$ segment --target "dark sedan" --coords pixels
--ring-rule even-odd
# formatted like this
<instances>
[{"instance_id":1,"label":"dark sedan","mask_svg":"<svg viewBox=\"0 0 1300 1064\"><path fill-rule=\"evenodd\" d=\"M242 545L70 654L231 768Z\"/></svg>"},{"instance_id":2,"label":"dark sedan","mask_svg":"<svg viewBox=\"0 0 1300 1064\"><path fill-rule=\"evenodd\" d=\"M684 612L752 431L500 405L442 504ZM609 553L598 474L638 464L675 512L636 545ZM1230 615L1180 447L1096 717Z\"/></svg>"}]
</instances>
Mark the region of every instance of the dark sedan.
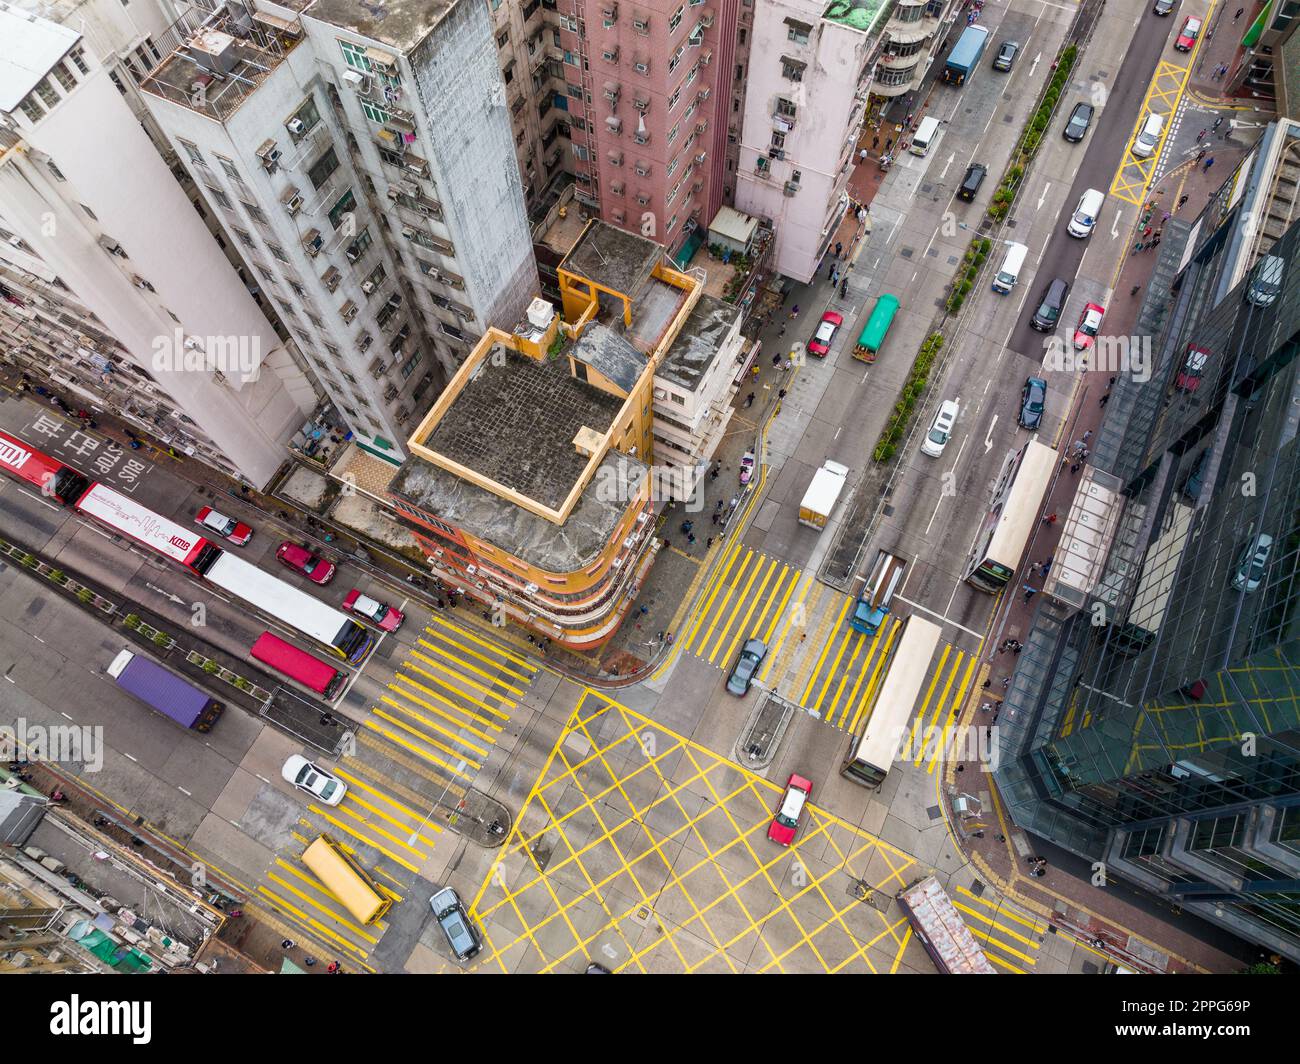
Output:
<instances>
[{"instance_id":1,"label":"dark sedan","mask_svg":"<svg viewBox=\"0 0 1300 1064\"><path fill-rule=\"evenodd\" d=\"M1071 112L1062 134L1066 140L1077 143L1085 137L1090 127L1094 114L1094 106L1084 103L1078 103Z\"/></svg>"}]
</instances>

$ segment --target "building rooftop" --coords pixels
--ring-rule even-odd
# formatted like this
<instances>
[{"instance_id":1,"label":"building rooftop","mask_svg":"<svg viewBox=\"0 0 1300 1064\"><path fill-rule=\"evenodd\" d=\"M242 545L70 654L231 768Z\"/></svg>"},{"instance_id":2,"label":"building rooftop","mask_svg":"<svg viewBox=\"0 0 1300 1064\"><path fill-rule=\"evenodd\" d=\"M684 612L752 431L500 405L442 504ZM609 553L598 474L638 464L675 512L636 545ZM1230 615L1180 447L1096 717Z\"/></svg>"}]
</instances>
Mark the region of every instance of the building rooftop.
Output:
<instances>
[{"instance_id":1,"label":"building rooftop","mask_svg":"<svg viewBox=\"0 0 1300 1064\"><path fill-rule=\"evenodd\" d=\"M461 0L316 0L306 10L307 17L365 36L388 46L403 54L408 53L426 37Z\"/></svg>"},{"instance_id":2,"label":"building rooftop","mask_svg":"<svg viewBox=\"0 0 1300 1064\"><path fill-rule=\"evenodd\" d=\"M724 339L741 313L739 308L702 294L656 371L656 376L689 391L695 390L718 354Z\"/></svg>"},{"instance_id":3,"label":"building rooftop","mask_svg":"<svg viewBox=\"0 0 1300 1064\"><path fill-rule=\"evenodd\" d=\"M568 351L576 360L589 366L608 379L625 392L630 392L643 372L647 364L647 357L633 346L626 338L603 324L593 323L586 328L581 336Z\"/></svg>"},{"instance_id":4,"label":"building rooftop","mask_svg":"<svg viewBox=\"0 0 1300 1064\"><path fill-rule=\"evenodd\" d=\"M824 12L822 17L827 21L837 23L862 32L869 32L883 16L886 6L886 0L832 0Z\"/></svg>"},{"instance_id":5,"label":"building rooftop","mask_svg":"<svg viewBox=\"0 0 1300 1064\"><path fill-rule=\"evenodd\" d=\"M20 103L80 39L80 33L31 13L0 4L0 112L13 112Z\"/></svg>"},{"instance_id":6,"label":"building rooftop","mask_svg":"<svg viewBox=\"0 0 1300 1064\"><path fill-rule=\"evenodd\" d=\"M623 231L605 223L593 221L564 258L559 268L579 276L585 277L614 291L633 296L648 279L661 258L664 249L655 241Z\"/></svg>"},{"instance_id":7,"label":"building rooftop","mask_svg":"<svg viewBox=\"0 0 1300 1064\"><path fill-rule=\"evenodd\" d=\"M573 572L589 566L609 542L627 509L627 493L608 489L623 477L635 484L649 472L642 463L626 455L609 451L562 527L429 462L413 459L407 461L390 485L390 490L471 534L536 567L555 573Z\"/></svg>"},{"instance_id":8,"label":"building rooftop","mask_svg":"<svg viewBox=\"0 0 1300 1064\"><path fill-rule=\"evenodd\" d=\"M423 440L415 441L453 462L558 512L591 459L576 448L574 440L584 428L601 438L608 432L623 405L620 399L571 376L565 352L538 362L497 342ZM428 463L408 462L408 466Z\"/></svg>"}]
</instances>

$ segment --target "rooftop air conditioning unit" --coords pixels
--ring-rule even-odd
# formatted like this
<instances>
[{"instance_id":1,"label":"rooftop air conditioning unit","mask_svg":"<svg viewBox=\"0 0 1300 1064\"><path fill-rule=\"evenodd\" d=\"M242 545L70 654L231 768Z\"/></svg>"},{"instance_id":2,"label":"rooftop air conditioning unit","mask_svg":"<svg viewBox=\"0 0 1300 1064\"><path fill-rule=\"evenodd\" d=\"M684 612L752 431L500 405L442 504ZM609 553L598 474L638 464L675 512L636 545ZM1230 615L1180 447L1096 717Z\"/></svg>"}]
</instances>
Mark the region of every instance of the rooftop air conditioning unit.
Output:
<instances>
[{"instance_id":1,"label":"rooftop air conditioning unit","mask_svg":"<svg viewBox=\"0 0 1300 1064\"><path fill-rule=\"evenodd\" d=\"M649 22L648 18L634 18L633 23L633 28L637 31L643 33L648 32L649 28Z\"/></svg>"},{"instance_id":2,"label":"rooftop air conditioning unit","mask_svg":"<svg viewBox=\"0 0 1300 1064\"><path fill-rule=\"evenodd\" d=\"M293 118L286 123L286 127L290 133L296 136L300 136L306 131L306 125L301 119Z\"/></svg>"},{"instance_id":3,"label":"rooftop air conditioning unit","mask_svg":"<svg viewBox=\"0 0 1300 1064\"><path fill-rule=\"evenodd\" d=\"M303 198L296 188L291 187L282 195L281 200L290 215L296 215L302 207L303 203Z\"/></svg>"},{"instance_id":4,"label":"rooftop air conditioning unit","mask_svg":"<svg viewBox=\"0 0 1300 1064\"><path fill-rule=\"evenodd\" d=\"M267 139L257 150L256 154L267 171L273 173L277 167L282 153L273 139Z\"/></svg>"},{"instance_id":5,"label":"rooftop air conditioning unit","mask_svg":"<svg viewBox=\"0 0 1300 1064\"><path fill-rule=\"evenodd\" d=\"M349 262L355 263L359 258L361 254L360 250L354 247L350 247L346 250L345 254Z\"/></svg>"},{"instance_id":6,"label":"rooftop air conditioning unit","mask_svg":"<svg viewBox=\"0 0 1300 1064\"><path fill-rule=\"evenodd\" d=\"M370 78L365 74L359 71L349 69L344 72L343 77L344 83L351 87L361 95L368 95L370 88Z\"/></svg>"},{"instance_id":7,"label":"rooftop air conditioning unit","mask_svg":"<svg viewBox=\"0 0 1300 1064\"><path fill-rule=\"evenodd\" d=\"M304 236L303 241L304 247L308 254L314 257L319 253L323 245L323 237L318 229L313 229Z\"/></svg>"},{"instance_id":8,"label":"rooftop air conditioning unit","mask_svg":"<svg viewBox=\"0 0 1300 1064\"><path fill-rule=\"evenodd\" d=\"M649 195L644 193L639 193L636 198L639 205L645 206L649 204L651 200Z\"/></svg>"},{"instance_id":9,"label":"rooftop air conditioning unit","mask_svg":"<svg viewBox=\"0 0 1300 1064\"><path fill-rule=\"evenodd\" d=\"M322 282L328 291L332 293L336 290L341 279L341 275L337 268L331 267L322 277Z\"/></svg>"},{"instance_id":10,"label":"rooftop air conditioning unit","mask_svg":"<svg viewBox=\"0 0 1300 1064\"><path fill-rule=\"evenodd\" d=\"M625 538L623 545L624 549L631 549L635 546L636 538L632 536Z\"/></svg>"},{"instance_id":11,"label":"rooftop air conditioning unit","mask_svg":"<svg viewBox=\"0 0 1300 1064\"><path fill-rule=\"evenodd\" d=\"M648 62L638 61L633 64L636 72L644 75L649 73L649 66Z\"/></svg>"},{"instance_id":12,"label":"rooftop air conditioning unit","mask_svg":"<svg viewBox=\"0 0 1300 1064\"><path fill-rule=\"evenodd\" d=\"M635 168L635 172L638 176L645 177L650 175L650 169L647 164L639 163Z\"/></svg>"},{"instance_id":13,"label":"rooftop air conditioning unit","mask_svg":"<svg viewBox=\"0 0 1300 1064\"><path fill-rule=\"evenodd\" d=\"M358 345L360 351L364 352L371 346L373 339L370 334L364 334L360 339Z\"/></svg>"},{"instance_id":14,"label":"rooftop air conditioning unit","mask_svg":"<svg viewBox=\"0 0 1300 1064\"><path fill-rule=\"evenodd\" d=\"M375 289L375 284L372 282L367 280L362 282L360 287L364 293L368 295L373 293Z\"/></svg>"}]
</instances>

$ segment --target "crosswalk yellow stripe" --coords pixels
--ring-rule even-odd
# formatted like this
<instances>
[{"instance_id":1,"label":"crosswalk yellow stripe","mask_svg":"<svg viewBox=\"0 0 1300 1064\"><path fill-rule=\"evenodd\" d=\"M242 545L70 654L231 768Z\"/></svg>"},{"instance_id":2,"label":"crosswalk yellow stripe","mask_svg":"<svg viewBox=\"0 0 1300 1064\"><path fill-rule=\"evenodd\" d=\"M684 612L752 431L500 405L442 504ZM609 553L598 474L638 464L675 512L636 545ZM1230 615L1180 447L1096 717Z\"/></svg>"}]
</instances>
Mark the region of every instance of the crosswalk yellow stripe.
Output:
<instances>
[{"instance_id":1,"label":"crosswalk yellow stripe","mask_svg":"<svg viewBox=\"0 0 1300 1064\"><path fill-rule=\"evenodd\" d=\"M495 737L458 720L451 721L457 725L458 731L454 731L410 709L402 708L398 702L389 700L388 704L401 708L424 723L452 739L465 745L483 755L488 754L488 749L471 743L460 737L459 730L467 731L489 744L495 743ZM389 684L388 689L400 697L423 707L429 711L449 720L446 714L417 695L394 684ZM399 675L397 678L400 682L423 691L428 690L411 679ZM437 693L428 691L431 696ZM497 726L498 733L503 729Z\"/></svg>"},{"instance_id":2,"label":"crosswalk yellow stripe","mask_svg":"<svg viewBox=\"0 0 1300 1064\"><path fill-rule=\"evenodd\" d=\"M504 689L517 696L523 696L524 689L509 683L494 674L458 657L443 646L420 637L417 644L448 659L463 669L462 675L469 673L482 677L488 681L488 685L478 685L466 677L466 682L479 686L486 691L494 691Z\"/></svg>"},{"instance_id":3,"label":"crosswalk yellow stripe","mask_svg":"<svg viewBox=\"0 0 1300 1064\"><path fill-rule=\"evenodd\" d=\"M868 653L848 698L843 704L843 708L838 725L840 729L845 729L849 722L849 716L857 702L859 689L870 672L874 657L882 639L886 634L886 628L882 625L873 636L863 636L862 643L868 646Z\"/></svg>"},{"instance_id":4,"label":"crosswalk yellow stripe","mask_svg":"<svg viewBox=\"0 0 1300 1064\"><path fill-rule=\"evenodd\" d=\"M755 552L749 549L737 575L735 584L728 582L724 589L724 593L716 610L711 617L708 629L708 637L701 644L696 652L700 657L705 657L706 651L706 644L717 634L719 642L721 638L719 627L723 617L727 614L728 605L745 573L749 570L749 564Z\"/></svg>"},{"instance_id":5,"label":"crosswalk yellow stripe","mask_svg":"<svg viewBox=\"0 0 1300 1064\"><path fill-rule=\"evenodd\" d=\"M833 718L835 713L842 705L840 700L848 683L849 677L853 675L854 667L862 651L871 642L867 636L853 632L853 653L844 669L831 701L830 709L822 717L829 723L834 724ZM847 715L847 707L844 707L843 715Z\"/></svg>"},{"instance_id":6,"label":"crosswalk yellow stripe","mask_svg":"<svg viewBox=\"0 0 1300 1064\"><path fill-rule=\"evenodd\" d=\"M890 628L888 638L882 652L877 659L871 678L865 690L848 729L850 733L856 735L860 734L860 725L863 725L863 718L881 679L884 667L888 661L894 640L902 626L898 620Z\"/></svg>"},{"instance_id":7,"label":"crosswalk yellow stripe","mask_svg":"<svg viewBox=\"0 0 1300 1064\"><path fill-rule=\"evenodd\" d=\"M730 547L721 564L713 586L706 601L698 614L694 625L684 644L687 650L698 655L700 644L695 642L705 620L711 615L713 603L719 591L726 584L731 570L744 547L741 539L736 539Z\"/></svg>"},{"instance_id":8,"label":"crosswalk yellow stripe","mask_svg":"<svg viewBox=\"0 0 1300 1064\"><path fill-rule=\"evenodd\" d=\"M404 663L404 668L409 669L425 677L430 681L444 688L460 698L504 720L510 719L510 713L461 689L449 680L415 664L410 659ZM444 673L454 679L462 679L456 673L412 648L408 656ZM508 699L502 698L500 702L512 709L517 704Z\"/></svg>"},{"instance_id":9,"label":"crosswalk yellow stripe","mask_svg":"<svg viewBox=\"0 0 1300 1064\"><path fill-rule=\"evenodd\" d=\"M779 634L775 651L769 655L769 664L765 667L761 680L766 683L769 671L778 658L788 637L795 627L794 622L796 616L802 616L804 622L799 626L802 630L801 634L806 635L807 620L820 596L824 585L814 579L813 574L798 572L790 590L799 585L799 594L787 612L784 608L782 612L786 618ZM807 597L811 590L811 598Z\"/></svg>"},{"instance_id":10,"label":"crosswalk yellow stripe","mask_svg":"<svg viewBox=\"0 0 1300 1064\"><path fill-rule=\"evenodd\" d=\"M924 720L927 708L930 704L943 671L944 665L953 648L951 644L944 644L939 664L932 676L924 697L913 718L910 732L908 749L918 750L914 760L915 765L920 764L925 752L920 743L924 728Z\"/></svg>"},{"instance_id":11,"label":"crosswalk yellow stripe","mask_svg":"<svg viewBox=\"0 0 1300 1064\"><path fill-rule=\"evenodd\" d=\"M347 917L341 915L306 892L284 877L273 872L268 872L267 878L300 901L347 928L352 933L374 945L378 940L378 935L373 935ZM312 877L305 880L313 887L326 897L342 906L342 902L319 881ZM281 861L277 860L276 864L297 875L297 870ZM373 925L380 933L384 928L384 924Z\"/></svg>"},{"instance_id":12,"label":"crosswalk yellow stripe","mask_svg":"<svg viewBox=\"0 0 1300 1064\"><path fill-rule=\"evenodd\" d=\"M326 814L322 818L339 831L377 850L386 857L414 873L418 873L419 867L406 860L371 838L362 834L350 824L336 817ZM392 841L405 845L389 832L374 825L367 825L368 829Z\"/></svg>"},{"instance_id":13,"label":"crosswalk yellow stripe","mask_svg":"<svg viewBox=\"0 0 1300 1064\"><path fill-rule=\"evenodd\" d=\"M438 620L438 625L452 630L462 635L467 639L481 646L498 655L511 661L527 670L527 679L535 676L539 670L529 659L512 651L506 646L486 640L471 630L440 616Z\"/></svg>"},{"instance_id":14,"label":"crosswalk yellow stripe","mask_svg":"<svg viewBox=\"0 0 1300 1064\"><path fill-rule=\"evenodd\" d=\"M419 757L438 766L443 769L468 781L472 779L470 775L453 767L446 762L387 729L379 726L372 719L368 719L363 725L368 729L382 735L393 744L404 748Z\"/></svg>"},{"instance_id":15,"label":"crosswalk yellow stripe","mask_svg":"<svg viewBox=\"0 0 1300 1064\"><path fill-rule=\"evenodd\" d=\"M942 729L941 740L935 754L931 759L927 770L928 774L934 772L941 759L941 751L947 750L948 743L958 719L958 714L963 703L974 673L977 657L969 654L965 673L955 695L950 702L948 714ZM960 668L960 659L954 671Z\"/></svg>"},{"instance_id":16,"label":"crosswalk yellow stripe","mask_svg":"<svg viewBox=\"0 0 1300 1064\"><path fill-rule=\"evenodd\" d=\"M373 716L386 721L396 727L419 739L435 749L441 750L448 755L464 760L476 769L481 767L481 762L473 760L460 751L445 743L431 734L422 731L414 725L376 707L372 712ZM402 707L386 696L382 696L380 701L400 710Z\"/></svg>"},{"instance_id":17,"label":"crosswalk yellow stripe","mask_svg":"<svg viewBox=\"0 0 1300 1064\"><path fill-rule=\"evenodd\" d=\"M462 666L464 670L458 671L445 663L413 649L409 653L430 665L453 676L464 685L485 695L497 699L504 704L515 705L514 700L502 694L501 688L517 696L523 696L523 689L496 679L486 672L477 668L451 658L457 665ZM446 657L450 657L445 650L422 638L417 640L417 645ZM471 678L466 672L474 673L487 679L490 683L482 683Z\"/></svg>"},{"instance_id":18,"label":"crosswalk yellow stripe","mask_svg":"<svg viewBox=\"0 0 1300 1064\"><path fill-rule=\"evenodd\" d=\"M835 623L835 629L840 646L840 650L836 655L833 663L826 671L825 678L811 708L815 709L820 713L822 703L831 683L838 672L845 653L856 634L844 621L849 605L853 600L846 597ZM830 713L835 710L833 705Z\"/></svg>"},{"instance_id":19,"label":"crosswalk yellow stripe","mask_svg":"<svg viewBox=\"0 0 1300 1064\"><path fill-rule=\"evenodd\" d=\"M1001 917L1011 919L1029 928L1032 932L1040 935L1045 933L1050 925L1045 922L1041 922L1013 908L1004 907L1000 900L994 902L989 895L977 896L966 887L958 887L956 893L970 899L971 905L981 905L988 909L994 909Z\"/></svg>"},{"instance_id":20,"label":"crosswalk yellow stripe","mask_svg":"<svg viewBox=\"0 0 1300 1064\"><path fill-rule=\"evenodd\" d=\"M769 643L774 629L779 621L790 596L797 584L800 571L795 570L790 581L786 583L787 574L792 573L788 564L785 564L778 575L776 584L763 612L757 620L756 625L761 626L770 612L770 619L764 632L760 637L765 643ZM781 587L785 587L784 595L781 594Z\"/></svg>"},{"instance_id":21,"label":"crosswalk yellow stripe","mask_svg":"<svg viewBox=\"0 0 1300 1064\"><path fill-rule=\"evenodd\" d=\"M363 792L373 796L378 802L382 802L410 819L419 822L424 816L417 810L397 800L390 794L381 791L356 774L342 769L337 769L337 774L347 782L351 792ZM438 833L442 832L442 826L425 820L425 826ZM421 835L421 840L431 845L435 843L435 839L426 839ZM396 818L386 817L394 823L401 823ZM380 815L384 815L381 810L375 809Z\"/></svg>"},{"instance_id":22,"label":"crosswalk yellow stripe","mask_svg":"<svg viewBox=\"0 0 1300 1064\"><path fill-rule=\"evenodd\" d=\"M496 669L500 673L511 677L526 685L536 676L536 669L527 673L521 672L486 654L479 652L472 647L456 639L440 628L427 627L423 630L427 636L440 641L455 650L455 654L445 651L454 660L462 660L461 654L483 663L491 669ZM523 689L515 689L521 694Z\"/></svg>"},{"instance_id":23,"label":"crosswalk yellow stripe","mask_svg":"<svg viewBox=\"0 0 1300 1064\"><path fill-rule=\"evenodd\" d=\"M711 664L715 663L717 655L732 625L749 595L750 589L763 567L764 557L761 553L754 556L754 564L751 570L747 558L745 570L741 573L748 572L748 578L742 591L739 586L739 580L735 587L736 597L734 605L728 614L726 620L716 629L718 633L714 648L708 659Z\"/></svg>"},{"instance_id":24,"label":"crosswalk yellow stripe","mask_svg":"<svg viewBox=\"0 0 1300 1064\"><path fill-rule=\"evenodd\" d=\"M500 733L503 729L503 725L475 711L472 707L459 704L440 692L417 680L403 671L398 671L394 679L409 688L413 688L422 692L424 696L446 706L451 712L445 712L435 705L424 702L406 690L398 691L403 697L409 698L423 705L432 712L437 712L454 725L474 731L486 740L494 741L494 736L485 731L476 731L470 722L474 722L493 732ZM390 690L397 691L396 684L388 684ZM407 667L404 662L403 669Z\"/></svg>"},{"instance_id":25,"label":"crosswalk yellow stripe","mask_svg":"<svg viewBox=\"0 0 1300 1064\"><path fill-rule=\"evenodd\" d=\"M313 934L330 939L339 947L348 950L359 958L368 957L368 950L354 943L322 923L313 916L291 902L259 883L257 890L262 897L268 900L271 907L279 910L282 914L289 915ZM377 938L362 935L372 944L378 941ZM335 915L331 909L324 909L333 919ZM269 876L274 882L275 876Z\"/></svg>"},{"instance_id":26,"label":"crosswalk yellow stripe","mask_svg":"<svg viewBox=\"0 0 1300 1064\"><path fill-rule=\"evenodd\" d=\"M750 625L752 616L756 607L763 601L765 607L764 592L779 563L776 559L772 559L764 576L759 586L750 599L750 606L744 617L737 626L735 634L730 644L722 657L722 662L728 662L736 652L742 638L752 638L746 633L751 631ZM759 569L763 566L760 560Z\"/></svg>"},{"instance_id":27,"label":"crosswalk yellow stripe","mask_svg":"<svg viewBox=\"0 0 1300 1064\"><path fill-rule=\"evenodd\" d=\"M807 685L800 700L800 704L807 706L812 689L821 670L828 654L836 639L832 637L826 641L813 669ZM838 625L847 611L848 604L850 600L846 598L834 623L834 631L839 632Z\"/></svg>"},{"instance_id":28,"label":"crosswalk yellow stripe","mask_svg":"<svg viewBox=\"0 0 1300 1064\"><path fill-rule=\"evenodd\" d=\"M1001 924L998 920L970 907L959 901L953 901L955 908L990 928L1032 949L1036 950L1041 948L1041 944L1013 929ZM1030 963L1036 963L1036 958L1029 955L1021 953L997 940L989 939L989 944L995 944L1015 954ZM992 932L982 932L980 936L986 935Z\"/></svg>"},{"instance_id":29,"label":"crosswalk yellow stripe","mask_svg":"<svg viewBox=\"0 0 1300 1064\"><path fill-rule=\"evenodd\" d=\"M377 804L360 797L350 788L349 795L351 799L347 808L339 807L362 822L369 824L368 820L352 812L351 805L358 805L369 813L382 819L396 827L407 831L407 839L400 842L407 849L423 857L429 856L409 842L410 835L415 832L419 841L431 847L436 843L436 839L428 838L418 834L418 825L414 826L399 819L381 808Z\"/></svg>"}]
</instances>

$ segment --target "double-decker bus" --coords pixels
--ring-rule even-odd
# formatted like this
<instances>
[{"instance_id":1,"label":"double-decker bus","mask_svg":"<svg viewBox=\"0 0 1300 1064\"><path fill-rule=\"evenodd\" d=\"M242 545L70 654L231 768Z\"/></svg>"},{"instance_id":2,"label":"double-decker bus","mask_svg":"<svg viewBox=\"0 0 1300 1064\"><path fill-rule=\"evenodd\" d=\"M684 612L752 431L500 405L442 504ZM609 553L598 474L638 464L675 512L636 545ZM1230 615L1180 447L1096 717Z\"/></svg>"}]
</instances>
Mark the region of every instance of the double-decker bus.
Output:
<instances>
[{"instance_id":1,"label":"double-decker bus","mask_svg":"<svg viewBox=\"0 0 1300 1064\"><path fill-rule=\"evenodd\" d=\"M250 649L251 657L299 683L328 700L332 700L337 695L345 676L330 665L311 655L269 632L263 632Z\"/></svg>"},{"instance_id":2,"label":"double-decker bus","mask_svg":"<svg viewBox=\"0 0 1300 1064\"><path fill-rule=\"evenodd\" d=\"M990 507L976 537L963 572L963 579L978 590L995 593L1005 587L1020 564L1038 518L1038 513L1057 460L1057 451L1032 439L1018 451L1009 454L996 481Z\"/></svg>"},{"instance_id":3,"label":"double-decker bus","mask_svg":"<svg viewBox=\"0 0 1300 1064\"><path fill-rule=\"evenodd\" d=\"M885 340L894 319L900 307L900 300L896 296L886 293L879 297L861 333L854 351L854 357L870 363L874 361Z\"/></svg>"},{"instance_id":4,"label":"double-decker bus","mask_svg":"<svg viewBox=\"0 0 1300 1064\"><path fill-rule=\"evenodd\" d=\"M67 465L6 433L0 431L0 466L15 476L37 487L43 496L52 499L65 506L73 505L90 487L91 481Z\"/></svg>"},{"instance_id":5,"label":"double-decker bus","mask_svg":"<svg viewBox=\"0 0 1300 1064\"><path fill-rule=\"evenodd\" d=\"M203 574L207 581L308 637L350 663L357 664L365 659L374 642L373 634L358 622L300 589L224 550Z\"/></svg>"},{"instance_id":6,"label":"double-decker bus","mask_svg":"<svg viewBox=\"0 0 1300 1064\"><path fill-rule=\"evenodd\" d=\"M141 545L174 561L201 578L224 551L196 531L183 527L137 503L132 499L100 483L94 483L75 504L75 508L100 524L133 540Z\"/></svg>"},{"instance_id":7,"label":"double-decker bus","mask_svg":"<svg viewBox=\"0 0 1300 1064\"><path fill-rule=\"evenodd\" d=\"M887 673L874 698L867 723L861 735L853 741L841 769L843 777L869 787L877 787L882 784L902 745L910 719L941 635L940 626L914 615L906 619L904 631L895 648L887 666Z\"/></svg>"}]
</instances>

